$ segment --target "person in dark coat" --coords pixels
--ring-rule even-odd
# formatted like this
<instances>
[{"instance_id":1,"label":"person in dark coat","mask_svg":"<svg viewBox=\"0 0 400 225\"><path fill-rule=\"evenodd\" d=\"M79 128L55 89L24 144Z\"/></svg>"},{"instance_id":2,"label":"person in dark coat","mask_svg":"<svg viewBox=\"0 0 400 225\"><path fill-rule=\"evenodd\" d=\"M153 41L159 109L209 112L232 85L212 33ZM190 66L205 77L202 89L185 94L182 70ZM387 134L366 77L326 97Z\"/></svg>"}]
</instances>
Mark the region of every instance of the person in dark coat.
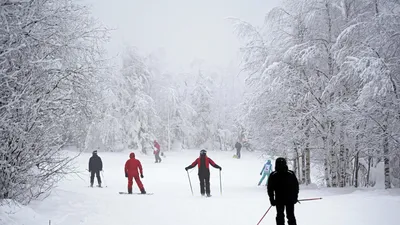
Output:
<instances>
[{"instance_id":1,"label":"person in dark coat","mask_svg":"<svg viewBox=\"0 0 400 225\"><path fill-rule=\"evenodd\" d=\"M93 187L94 179L95 174L98 182L98 186L101 187L101 182L100 171L102 171L103 166L101 158L97 155L97 150L95 150L94 152L93 150L92 156L89 161L89 172L91 173L90 180L90 186Z\"/></svg>"},{"instance_id":2,"label":"person in dark coat","mask_svg":"<svg viewBox=\"0 0 400 225\"><path fill-rule=\"evenodd\" d=\"M197 165L198 167L198 174L200 182L200 191L202 196L206 195L204 194L206 193L208 198L209 197L211 196L210 191L210 174L209 165L210 165L217 169L222 170L222 168L218 165L211 159L207 157L206 152L207 154L206 150L201 150L200 153L200 157L196 159L193 163L185 168L186 171L193 168Z\"/></svg>"},{"instance_id":3,"label":"person in dark coat","mask_svg":"<svg viewBox=\"0 0 400 225\"><path fill-rule=\"evenodd\" d=\"M241 157L241 152L242 144L238 142L236 142L235 147L237 151L236 155L239 160Z\"/></svg>"},{"instance_id":4,"label":"person in dark coat","mask_svg":"<svg viewBox=\"0 0 400 225\"><path fill-rule=\"evenodd\" d=\"M284 211L286 207L286 216L288 220L288 225L296 225L296 219L294 213L294 205L298 202L299 184L294 172L289 170L285 159L280 157L276 159L275 166L275 171L271 173L268 179L268 183L267 188L270 201L271 205L276 207L277 211L276 222L277 225L285 225L284 216L285 216Z\"/></svg>"}]
</instances>

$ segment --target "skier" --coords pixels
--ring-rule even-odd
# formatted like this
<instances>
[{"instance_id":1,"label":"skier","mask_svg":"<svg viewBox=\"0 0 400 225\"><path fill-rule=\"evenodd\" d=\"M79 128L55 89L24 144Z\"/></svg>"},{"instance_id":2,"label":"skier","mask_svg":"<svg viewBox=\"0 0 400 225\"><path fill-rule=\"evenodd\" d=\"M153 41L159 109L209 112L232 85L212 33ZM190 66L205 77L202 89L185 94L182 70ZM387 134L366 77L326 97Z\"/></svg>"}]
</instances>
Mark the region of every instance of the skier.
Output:
<instances>
[{"instance_id":1,"label":"skier","mask_svg":"<svg viewBox=\"0 0 400 225\"><path fill-rule=\"evenodd\" d=\"M141 192L141 194L146 194L146 192L140 179L141 178L144 178L143 173L143 171L141 163L139 160L135 159L135 153L131 152L129 156L131 158L126 161L125 166L125 175L128 179L128 194L132 194L132 190L133 180L134 179ZM139 175L138 171L139 169L140 174L140 178Z\"/></svg>"},{"instance_id":2,"label":"skier","mask_svg":"<svg viewBox=\"0 0 400 225\"><path fill-rule=\"evenodd\" d=\"M275 171L271 173L270 177L269 177L267 186L270 202L272 206L276 206L277 211L276 222L277 225L285 225L284 216L284 211L286 207L286 214L288 221L288 225L296 225L296 219L294 213L294 205L298 202L299 184L294 172L288 169L287 164L285 159L280 157L276 159L275 166Z\"/></svg>"},{"instance_id":3,"label":"skier","mask_svg":"<svg viewBox=\"0 0 400 225\"><path fill-rule=\"evenodd\" d=\"M270 174L272 171L272 167L271 160L267 160L267 161L264 165L261 172L260 171L260 175L262 175L262 176L258 184L259 187L265 178L266 177L267 177L267 181L265 185L267 186L268 182L268 178Z\"/></svg>"},{"instance_id":4,"label":"skier","mask_svg":"<svg viewBox=\"0 0 400 225\"><path fill-rule=\"evenodd\" d=\"M159 163L161 162L160 151L160 147L159 143L155 140L154 141L154 147L156 148L153 153L154 153L155 157L155 161L156 159L155 163Z\"/></svg>"},{"instance_id":5,"label":"skier","mask_svg":"<svg viewBox=\"0 0 400 225\"><path fill-rule=\"evenodd\" d=\"M98 182L98 187L101 187L101 182L100 171L102 171L102 167L103 167L101 158L97 155L97 150L96 150L92 152L92 156L89 160L89 172L91 173L90 180L90 187L93 187L94 179L95 174Z\"/></svg>"},{"instance_id":6,"label":"skier","mask_svg":"<svg viewBox=\"0 0 400 225\"><path fill-rule=\"evenodd\" d=\"M193 163L185 168L186 171L193 168L197 165L198 167L198 173L200 184L200 191L202 196L206 195L205 194L206 192L207 197L211 197L210 190L210 172L209 167L210 163L214 168L221 170L223 169L218 165L210 158L208 158L206 154L208 152L205 150L201 150L200 153L200 157L196 159Z\"/></svg>"},{"instance_id":7,"label":"skier","mask_svg":"<svg viewBox=\"0 0 400 225\"><path fill-rule=\"evenodd\" d=\"M236 158L240 159L241 157L241 152L242 144L238 142L236 142L235 147L237 151Z\"/></svg>"}]
</instances>

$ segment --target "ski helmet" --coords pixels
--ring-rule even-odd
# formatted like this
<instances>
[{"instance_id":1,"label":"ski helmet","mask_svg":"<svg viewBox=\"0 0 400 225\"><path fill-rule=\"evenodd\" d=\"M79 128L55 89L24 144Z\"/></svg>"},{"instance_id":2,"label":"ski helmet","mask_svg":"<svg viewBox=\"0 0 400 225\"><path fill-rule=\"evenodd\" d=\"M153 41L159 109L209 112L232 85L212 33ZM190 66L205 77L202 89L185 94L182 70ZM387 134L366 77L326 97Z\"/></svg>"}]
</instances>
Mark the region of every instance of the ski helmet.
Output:
<instances>
[{"instance_id":1,"label":"ski helmet","mask_svg":"<svg viewBox=\"0 0 400 225\"><path fill-rule=\"evenodd\" d=\"M203 149L203 150L200 151L200 155L206 155L207 151Z\"/></svg>"}]
</instances>

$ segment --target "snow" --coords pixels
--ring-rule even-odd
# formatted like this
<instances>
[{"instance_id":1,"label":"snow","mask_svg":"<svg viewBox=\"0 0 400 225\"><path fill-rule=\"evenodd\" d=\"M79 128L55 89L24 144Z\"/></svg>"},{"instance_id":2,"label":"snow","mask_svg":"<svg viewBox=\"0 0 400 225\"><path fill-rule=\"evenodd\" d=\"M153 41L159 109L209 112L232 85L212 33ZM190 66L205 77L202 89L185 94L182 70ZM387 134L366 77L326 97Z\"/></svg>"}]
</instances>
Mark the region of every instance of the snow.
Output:
<instances>
[{"instance_id":1,"label":"snow","mask_svg":"<svg viewBox=\"0 0 400 225\"><path fill-rule=\"evenodd\" d=\"M49 197L43 201L34 201L29 206L13 207L18 211L10 214L11 208L7 206L0 207L0 225L46 225L50 219L52 225L108 225L112 224L137 225L158 225L162 224L181 225L218 225L224 224L237 225L256 224L268 208L269 204L265 186L256 186L260 178L259 174L264 162L257 155L244 151L240 160L232 158L233 152L208 152L209 157L222 167L223 196L219 191L219 171L211 167L211 184L212 198L205 198L200 196L196 168L189 172L193 186L194 196L191 195L187 174L184 168L198 157L198 151L185 151L168 153L161 164L155 164L152 156L144 156L137 152L137 158L141 160L144 168L144 177L143 182L147 191L155 195L119 195L118 191L126 191L127 180L124 176L123 166L128 157L129 152L117 153L99 153L104 165L104 184L107 188L88 188L89 175L86 171L90 154L85 153L77 158L77 164L81 173L70 176L59 184ZM322 200L305 202L296 205L296 213L298 224L351 225L374 225L378 224L393 225L398 224L400 217L398 213L400 206L400 190L368 189L356 189L352 188L336 189L319 188L314 184L312 187L301 187L300 198L322 197ZM271 209L261 224L275 224L275 210Z\"/></svg>"},{"instance_id":2,"label":"snow","mask_svg":"<svg viewBox=\"0 0 400 225\"><path fill-rule=\"evenodd\" d=\"M6 201L4 205L0 206L0 224L3 225L18 225L27 224L25 225L31 224L35 225L36 224L44 224L42 225L48 224L48 221L32 209L30 207L26 207L12 201Z\"/></svg>"}]
</instances>

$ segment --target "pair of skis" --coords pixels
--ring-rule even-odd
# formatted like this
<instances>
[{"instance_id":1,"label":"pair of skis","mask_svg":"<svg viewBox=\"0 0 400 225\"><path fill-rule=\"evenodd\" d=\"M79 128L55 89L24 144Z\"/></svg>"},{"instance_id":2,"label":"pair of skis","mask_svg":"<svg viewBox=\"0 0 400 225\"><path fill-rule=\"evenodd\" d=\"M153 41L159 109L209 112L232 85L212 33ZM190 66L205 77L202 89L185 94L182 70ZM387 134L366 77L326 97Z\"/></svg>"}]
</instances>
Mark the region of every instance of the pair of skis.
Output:
<instances>
[{"instance_id":1,"label":"pair of skis","mask_svg":"<svg viewBox=\"0 0 400 225\"><path fill-rule=\"evenodd\" d=\"M148 193L144 194L137 192L139 193L131 193L131 194L127 192L119 192L119 194L124 194L129 195L133 194L131 195L152 195L155 193Z\"/></svg>"}]
</instances>

